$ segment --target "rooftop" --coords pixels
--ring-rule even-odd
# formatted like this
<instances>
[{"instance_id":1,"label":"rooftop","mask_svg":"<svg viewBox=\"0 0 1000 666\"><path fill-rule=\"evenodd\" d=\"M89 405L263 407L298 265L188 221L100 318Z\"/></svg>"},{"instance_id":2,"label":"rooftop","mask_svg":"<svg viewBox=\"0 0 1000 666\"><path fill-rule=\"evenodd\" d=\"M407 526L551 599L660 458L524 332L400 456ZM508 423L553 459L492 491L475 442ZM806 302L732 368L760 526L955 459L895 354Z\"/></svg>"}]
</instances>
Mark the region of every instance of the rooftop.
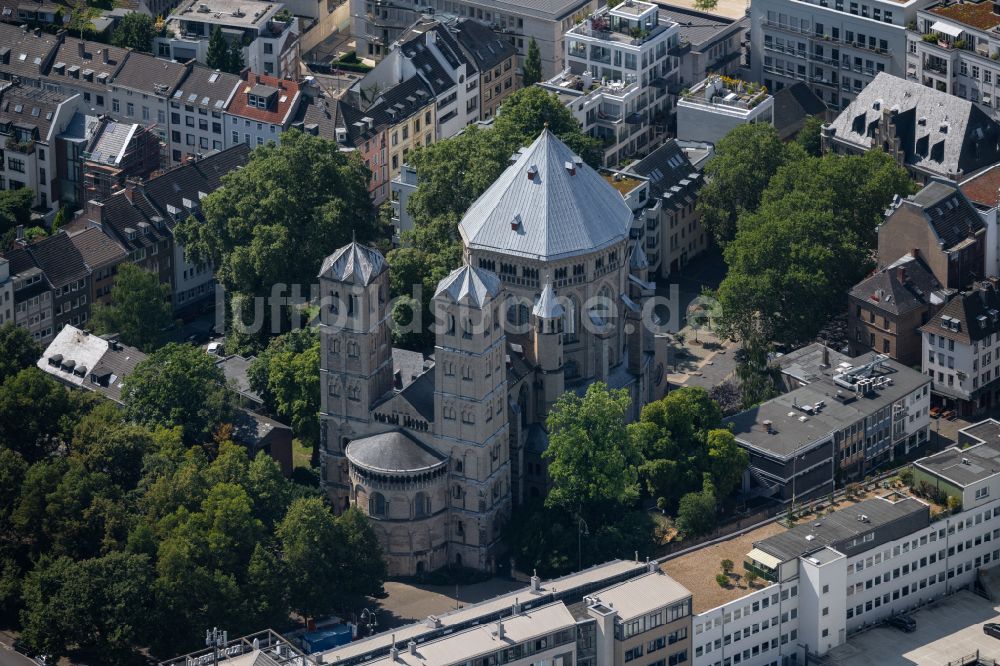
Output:
<instances>
[{"instance_id":1,"label":"rooftop","mask_svg":"<svg viewBox=\"0 0 1000 666\"><path fill-rule=\"evenodd\" d=\"M995 437L1000 431L1000 426L994 421L990 421L985 424L977 424L980 435L994 435L988 440L965 449L954 446L927 457L918 460L913 464L962 488L995 475L1000 469L1000 444Z\"/></svg>"},{"instance_id":2,"label":"rooftop","mask_svg":"<svg viewBox=\"0 0 1000 666\"><path fill-rule=\"evenodd\" d=\"M644 183L645 181L617 172L602 171L601 174L605 181L606 181L620 193L624 196Z\"/></svg>"},{"instance_id":3,"label":"rooftop","mask_svg":"<svg viewBox=\"0 0 1000 666\"><path fill-rule=\"evenodd\" d=\"M1000 15L993 12L993 4L990 0L970 1L961 1L963 2L941 3L928 9L929 12L934 14L965 25L982 30L988 30L1000 24Z\"/></svg>"},{"instance_id":4,"label":"rooftop","mask_svg":"<svg viewBox=\"0 0 1000 666\"><path fill-rule=\"evenodd\" d=\"M63 382L103 394L110 399L120 403L123 381L146 356L139 350L113 342L67 324L56 336L43 353L37 364L40 369Z\"/></svg>"},{"instance_id":5,"label":"rooftop","mask_svg":"<svg viewBox=\"0 0 1000 666\"><path fill-rule=\"evenodd\" d=\"M749 25L749 19L745 16L739 20L726 16L696 10L678 5L667 5L658 1L660 20L665 18L678 24L680 37L697 49L702 45L709 45L717 39L735 29L746 29Z\"/></svg>"},{"instance_id":6,"label":"rooftop","mask_svg":"<svg viewBox=\"0 0 1000 666\"><path fill-rule=\"evenodd\" d=\"M566 35L611 41L624 46L639 46L665 34L674 24L670 22L662 23L659 18L657 5L639 0L625 0L612 8L602 7L589 17L568 30Z\"/></svg>"},{"instance_id":7,"label":"rooftop","mask_svg":"<svg viewBox=\"0 0 1000 666\"><path fill-rule=\"evenodd\" d=\"M620 619L627 621L688 598L693 594L689 590L659 568L657 571L634 578L614 586L597 591L590 596L599 600L601 604L611 607L617 611Z\"/></svg>"},{"instance_id":8,"label":"rooftop","mask_svg":"<svg viewBox=\"0 0 1000 666\"><path fill-rule=\"evenodd\" d=\"M979 341L1000 331L1000 295L994 282L987 281L976 285L974 289L963 293L952 299L923 326L921 330L966 345Z\"/></svg>"},{"instance_id":9,"label":"rooftop","mask_svg":"<svg viewBox=\"0 0 1000 666\"><path fill-rule=\"evenodd\" d=\"M770 97L766 87L719 75L711 75L691 88L687 93L682 92L681 101L708 107L718 106L748 111L759 105Z\"/></svg>"},{"instance_id":10,"label":"rooftop","mask_svg":"<svg viewBox=\"0 0 1000 666\"><path fill-rule=\"evenodd\" d=\"M262 27L284 6L279 2L268 2L260 0L190 0L180 4L170 16L169 20L178 19L184 21L200 22L210 24L243 27Z\"/></svg>"},{"instance_id":11,"label":"rooftop","mask_svg":"<svg viewBox=\"0 0 1000 666\"><path fill-rule=\"evenodd\" d=\"M422 472L446 464L446 460L430 448L403 430L396 430L351 440L344 454L352 463L376 472L403 473Z\"/></svg>"},{"instance_id":12,"label":"rooftop","mask_svg":"<svg viewBox=\"0 0 1000 666\"><path fill-rule=\"evenodd\" d=\"M846 554L853 554L878 546L878 540L874 539L852 544L855 538L901 521L916 524L908 527L904 533L909 533L930 523L929 505L910 497L893 500L882 497L877 497L817 518L813 521L800 524L787 531L774 535L756 543L755 547L785 562L829 546Z\"/></svg>"},{"instance_id":13,"label":"rooftop","mask_svg":"<svg viewBox=\"0 0 1000 666\"><path fill-rule=\"evenodd\" d=\"M962 429L959 432L982 443L991 443L995 446L1000 447L1000 421L990 418Z\"/></svg>"},{"instance_id":14,"label":"rooftop","mask_svg":"<svg viewBox=\"0 0 1000 666\"><path fill-rule=\"evenodd\" d=\"M975 205L989 209L996 208L1000 203L1000 164L996 164L960 183L960 189L967 199Z\"/></svg>"},{"instance_id":15,"label":"rooftop","mask_svg":"<svg viewBox=\"0 0 1000 666\"><path fill-rule=\"evenodd\" d=\"M281 79L264 74L248 73L248 79L243 81L236 77L237 84L236 90L228 99L228 113L258 121L279 124L287 124L295 113L301 96L299 84L293 81ZM267 108L251 105L249 98L251 94L268 100Z\"/></svg>"}]
</instances>

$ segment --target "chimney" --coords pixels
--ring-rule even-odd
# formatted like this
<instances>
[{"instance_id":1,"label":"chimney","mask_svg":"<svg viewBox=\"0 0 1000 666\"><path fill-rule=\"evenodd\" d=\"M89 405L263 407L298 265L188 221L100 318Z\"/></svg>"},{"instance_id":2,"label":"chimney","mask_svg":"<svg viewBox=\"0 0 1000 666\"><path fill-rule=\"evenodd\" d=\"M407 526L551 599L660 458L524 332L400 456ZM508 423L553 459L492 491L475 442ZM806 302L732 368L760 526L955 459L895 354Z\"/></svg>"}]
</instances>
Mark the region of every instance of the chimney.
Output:
<instances>
[{"instance_id":1,"label":"chimney","mask_svg":"<svg viewBox=\"0 0 1000 666\"><path fill-rule=\"evenodd\" d=\"M764 420L763 422L763 426L765 430L768 434L773 434L772 424L772 420Z\"/></svg>"},{"instance_id":2,"label":"chimney","mask_svg":"<svg viewBox=\"0 0 1000 666\"><path fill-rule=\"evenodd\" d=\"M93 222L99 227L103 227L103 203L95 200L91 200L87 202L87 209L86 211L88 219Z\"/></svg>"},{"instance_id":3,"label":"chimney","mask_svg":"<svg viewBox=\"0 0 1000 666\"><path fill-rule=\"evenodd\" d=\"M899 283L905 285L907 280L907 272L905 266L897 266L897 279Z\"/></svg>"},{"instance_id":4,"label":"chimney","mask_svg":"<svg viewBox=\"0 0 1000 666\"><path fill-rule=\"evenodd\" d=\"M395 644L395 636L396 635L392 634L391 639L392 642L390 650L390 661L394 662L398 661L398 650Z\"/></svg>"},{"instance_id":5,"label":"chimney","mask_svg":"<svg viewBox=\"0 0 1000 666\"><path fill-rule=\"evenodd\" d=\"M34 35L38 38L41 34L41 28L39 27L35 27L33 31Z\"/></svg>"},{"instance_id":6,"label":"chimney","mask_svg":"<svg viewBox=\"0 0 1000 666\"><path fill-rule=\"evenodd\" d=\"M830 362L829 349L824 343L823 347L823 351L822 362L823 367L830 367Z\"/></svg>"},{"instance_id":7,"label":"chimney","mask_svg":"<svg viewBox=\"0 0 1000 666\"><path fill-rule=\"evenodd\" d=\"M528 179L534 181L537 175L538 171L537 167L534 165L530 165L526 171Z\"/></svg>"},{"instance_id":8,"label":"chimney","mask_svg":"<svg viewBox=\"0 0 1000 666\"><path fill-rule=\"evenodd\" d=\"M416 655L416 649L417 645L415 641L411 639L408 643L408 651L410 655Z\"/></svg>"},{"instance_id":9,"label":"chimney","mask_svg":"<svg viewBox=\"0 0 1000 666\"><path fill-rule=\"evenodd\" d=\"M920 254L919 248L915 248L911 250L911 253L914 258L919 258Z\"/></svg>"},{"instance_id":10,"label":"chimney","mask_svg":"<svg viewBox=\"0 0 1000 666\"><path fill-rule=\"evenodd\" d=\"M16 235L15 240L19 243L23 243L24 239L24 234L25 228L23 224L19 224L16 228Z\"/></svg>"},{"instance_id":11,"label":"chimney","mask_svg":"<svg viewBox=\"0 0 1000 666\"><path fill-rule=\"evenodd\" d=\"M102 49L101 48L102 61L105 65L109 64L109 56L108 51L110 50L106 47Z\"/></svg>"},{"instance_id":12,"label":"chimney","mask_svg":"<svg viewBox=\"0 0 1000 666\"><path fill-rule=\"evenodd\" d=\"M537 592L541 590L540 583L540 579L537 575L537 571L535 570L530 580L530 588L532 592Z\"/></svg>"},{"instance_id":13,"label":"chimney","mask_svg":"<svg viewBox=\"0 0 1000 666\"><path fill-rule=\"evenodd\" d=\"M502 620L498 620L497 623L497 632L496 632L498 640L503 640L505 636L505 631L504 626Z\"/></svg>"},{"instance_id":14,"label":"chimney","mask_svg":"<svg viewBox=\"0 0 1000 666\"><path fill-rule=\"evenodd\" d=\"M85 42L81 39L78 43L78 54L80 58L85 58L86 53L86 49Z\"/></svg>"}]
</instances>

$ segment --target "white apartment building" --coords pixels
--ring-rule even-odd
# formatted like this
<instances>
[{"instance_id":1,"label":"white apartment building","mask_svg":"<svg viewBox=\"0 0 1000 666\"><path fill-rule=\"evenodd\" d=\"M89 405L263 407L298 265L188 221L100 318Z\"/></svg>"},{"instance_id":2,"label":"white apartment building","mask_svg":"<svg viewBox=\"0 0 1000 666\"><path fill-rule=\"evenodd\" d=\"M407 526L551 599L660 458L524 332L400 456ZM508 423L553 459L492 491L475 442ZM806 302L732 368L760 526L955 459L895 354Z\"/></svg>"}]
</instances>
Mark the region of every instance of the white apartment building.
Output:
<instances>
[{"instance_id":1,"label":"white apartment building","mask_svg":"<svg viewBox=\"0 0 1000 666\"><path fill-rule=\"evenodd\" d=\"M677 24L661 16L657 5L637 0L629 0L611 8L602 8L568 30L565 36L565 70L543 84L543 88L557 93L588 134L604 141L604 165L611 166L625 158L652 149L666 133L672 103L667 91L667 81L677 77L679 58L668 53L678 45L680 31Z\"/></svg>"},{"instance_id":2,"label":"white apartment building","mask_svg":"<svg viewBox=\"0 0 1000 666\"><path fill-rule=\"evenodd\" d=\"M712 75L691 88L689 92L683 92L677 104L677 138L684 141L695 141L715 144L734 128L740 125L761 122L774 123L774 98L768 92L767 88L762 88L758 85Z\"/></svg>"},{"instance_id":3,"label":"white apartment building","mask_svg":"<svg viewBox=\"0 0 1000 666\"><path fill-rule=\"evenodd\" d=\"M14 295L13 283L10 272L10 262L6 259L0 256L0 326L10 322L14 321Z\"/></svg>"},{"instance_id":4,"label":"white apartment building","mask_svg":"<svg viewBox=\"0 0 1000 666\"><path fill-rule=\"evenodd\" d=\"M580 19L597 9L601 3L597 0L556 0L527 3L517 0L349 0L352 23L351 33L356 39L358 56L377 59L384 57L401 34L424 13L443 20L452 17L474 19L505 35L516 49L522 64L531 40L535 40L540 52L543 80L553 77L564 68L564 33Z\"/></svg>"},{"instance_id":5,"label":"white apartment building","mask_svg":"<svg viewBox=\"0 0 1000 666\"><path fill-rule=\"evenodd\" d=\"M299 20L289 14L280 14L285 6L281 3L258 0L190 0L179 5L167 20L168 36L155 38L154 50L158 56L184 62L194 59L206 64L210 39L215 28L219 28L229 44L238 39L243 43L244 65L252 70L283 78L299 78Z\"/></svg>"},{"instance_id":6,"label":"white apartment building","mask_svg":"<svg viewBox=\"0 0 1000 666\"><path fill-rule=\"evenodd\" d=\"M962 293L952 299L922 329L922 366L924 373L932 378L932 391L950 407L954 407L963 415L974 415L1000 403L1000 308L1000 294L994 281L979 283L972 291Z\"/></svg>"},{"instance_id":7,"label":"white apartment building","mask_svg":"<svg viewBox=\"0 0 1000 666\"><path fill-rule=\"evenodd\" d=\"M934 0L909 0L902 2L891 0L758 0L751 4L751 56L752 78L774 92L796 81L804 81L831 109L844 109L880 71L901 77L906 75L907 25L917 20L917 10L930 4Z\"/></svg>"},{"instance_id":8,"label":"white apartment building","mask_svg":"<svg viewBox=\"0 0 1000 666\"><path fill-rule=\"evenodd\" d=\"M997 117L1000 101L996 87L1000 76L1000 64L996 61L1000 53L1000 37L994 29L1000 24L1000 10L994 3L985 0L977 2L948 3L939 1L918 11L916 20L907 32L906 77L936 89L983 105Z\"/></svg>"}]
</instances>

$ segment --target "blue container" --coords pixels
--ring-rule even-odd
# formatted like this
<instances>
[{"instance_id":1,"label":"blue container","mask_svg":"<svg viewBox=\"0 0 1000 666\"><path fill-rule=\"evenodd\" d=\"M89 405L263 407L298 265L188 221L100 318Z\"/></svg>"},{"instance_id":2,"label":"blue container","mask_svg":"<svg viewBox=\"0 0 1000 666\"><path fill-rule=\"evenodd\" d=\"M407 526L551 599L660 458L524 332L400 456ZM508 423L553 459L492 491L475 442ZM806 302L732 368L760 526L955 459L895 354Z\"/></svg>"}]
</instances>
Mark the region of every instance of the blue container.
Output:
<instances>
[{"instance_id":1,"label":"blue container","mask_svg":"<svg viewBox=\"0 0 1000 666\"><path fill-rule=\"evenodd\" d=\"M310 654L331 649L351 642L352 636L352 632L350 626L342 624L302 635L302 645L306 652Z\"/></svg>"}]
</instances>

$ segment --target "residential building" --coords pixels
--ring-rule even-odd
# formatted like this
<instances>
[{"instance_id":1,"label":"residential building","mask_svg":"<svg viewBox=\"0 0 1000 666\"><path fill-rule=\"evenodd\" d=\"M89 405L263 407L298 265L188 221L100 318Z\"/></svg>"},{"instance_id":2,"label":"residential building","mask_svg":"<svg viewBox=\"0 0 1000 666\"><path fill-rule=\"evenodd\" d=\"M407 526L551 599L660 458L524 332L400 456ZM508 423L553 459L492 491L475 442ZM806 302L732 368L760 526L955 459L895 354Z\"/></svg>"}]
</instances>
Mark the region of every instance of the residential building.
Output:
<instances>
[{"instance_id":1,"label":"residential building","mask_svg":"<svg viewBox=\"0 0 1000 666\"><path fill-rule=\"evenodd\" d=\"M168 36L156 37L154 48L158 56L182 62L196 60L201 63L207 63L208 47L212 33L216 28L220 29L228 45L234 40L241 40L244 65L251 70L280 78L298 79L300 60L298 19L288 13L281 13L284 7L283 3L258 0L184 0L167 19Z\"/></svg>"},{"instance_id":2,"label":"residential building","mask_svg":"<svg viewBox=\"0 0 1000 666\"><path fill-rule=\"evenodd\" d=\"M1000 230L998 216L998 206L1000 206L1000 165L991 167L960 183L960 188L964 196L975 208L979 213L986 228L986 233L984 257L984 276L1000 275Z\"/></svg>"},{"instance_id":3,"label":"residential building","mask_svg":"<svg viewBox=\"0 0 1000 666\"><path fill-rule=\"evenodd\" d=\"M696 210L697 196L704 182L702 172L693 165L677 139L670 139L643 159L629 165L625 170L625 174L634 174L648 179L650 188L648 203L644 211L639 237L646 256L650 274L665 278L682 270L687 263L708 248L710 241Z\"/></svg>"},{"instance_id":4,"label":"residential building","mask_svg":"<svg viewBox=\"0 0 1000 666\"><path fill-rule=\"evenodd\" d=\"M184 152L194 152L190 146L186 151L182 135L180 140L175 140L171 130L180 131L169 123L172 102L175 95L191 66L132 51L115 74L109 90L111 108L109 115L118 120L129 122L155 120L155 129L162 143L167 146L167 153L171 158L171 165L181 161L174 156L182 157Z\"/></svg>"},{"instance_id":5,"label":"residential building","mask_svg":"<svg viewBox=\"0 0 1000 666\"><path fill-rule=\"evenodd\" d=\"M128 50L93 41L78 39L61 32L53 49L43 61L47 63L42 71L41 84L48 89L54 87L60 92L81 94L85 110L91 115L98 116L112 113L112 101L109 93L111 82L130 54ZM145 124L158 121L165 126L165 119L159 119L147 109L146 113L134 114L134 120L140 120ZM124 113L119 118L125 120Z\"/></svg>"},{"instance_id":6,"label":"residential building","mask_svg":"<svg viewBox=\"0 0 1000 666\"><path fill-rule=\"evenodd\" d=\"M48 215L54 215L61 197L60 182L56 173L59 163L57 153L57 138L68 126L74 115L84 107L79 95L71 95L15 84L0 89L0 137L5 143L0 152L0 190L27 188L34 192L33 207Z\"/></svg>"},{"instance_id":7,"label":"residential building","mask_svg":"<svg viewBox=\"0 0 1000 666\"><path fill-rule=\"evenodd\" d=\"M38 268L44 276L44 280L51 290L52 326L53 333L57 333L66 325L83 325L89 320L91 307L91 294L90 271L78 249L73 244L68 234L64 232L59 232L35 242L23 244L23 250L29 257L34 266Z\"/></svg>"},{"instance_id":8,"label":"residential building","mask_svg":"<svg viewBox=\"0 0 1000 666\"><path fill-rule=\"evenodd\" d=\"M237 88L228 101L225 111L225 146L230 147L243 143L253 147L270 142L280 143L281 134L291 126L295 118L303 94L297 82L245 71L238 82Z\"/></svg>"},{"instance_id":9,"label":"residential building","mask_svg":"<svg viewBox=\"0 0 1000 666\"><path fill-rule=\"evenodd\" d=\"M465 54L449 31L438 21L427 19L417 22L402 34L398 43L375 68L353 84L349 90L350 99L356 107L371 115L369 108L376 104L380 95L393 94L394 87L412 84L412 79L419 79L436 102L435 129L438 136L444 138L453 136L470 123L479 119L479 74L472 61Z\"/></svg>"},{"instance_id":10,"label":"residential building","mask_svg":"<svg viewBox=\"0 0 1000 666\"><path fill-rule=\"evenodd\" d=\"M628 157L649 152L666 133L673 102L667 92L667 80L677 78L679 59L669 53L677 47L680 32L677 24L660 17L658 5L638 0L610 8L604 7L569 29L565 37L565 70L543 84L544 88L557 94L581 124L584 131L604 143L603 164L611 167Z\"/></svg>"},{"instance_id":11,"label":"residential building","mask_svg":"<svg viewBox=\"0 0 1000 666\"><path fill-rule=\"evenodd\" d=\"M89 299L91 303L111 304L111 295L119 265L128 261L129 255L122 246L98 228L90 228L70 236L70 241L81 257L90 274L90 282Z\"/></svg>"},{"instance_id":12,"label":"residential building","mask_svg":"<svg viewBox=\"0 0 1000 666\"><path fill-rule=\"evenodd\" d=\"M239 77L204 67L196 67L190 62L185 65L187 72L173 91L169 103L170 151L171 163L176 164L192 158L220 151L225 147L224 117L228 106L237 95L243 83Z\"/></svg>"},{"instance_id":13,"label":"residential building","mask_svg":"<svg viewBox=\"0 0 1000 666\"><path fill-rule=\"evenodd\" d=\"M36 364L38 368L60 382L72 388L95 392L116 403L123 403L122 389L137 365L147 359L147 355L135 348L123 345L114 336L99 336L72 325L66 325L51 341ZM233 440L246 447L251 458L262 451L277 461L286 476L291 474L292 433L290 428L249 410L241 409L234 415L232 426Z\"/></svg>"},{"instance_id":14,"label":"residential building","mask_svg":"<svg viewBox=\"0 0 1000 666\"><path fill-rule=\"evenodd\" d=\"M896 198L887 212L885 219L878 227L878 243L877 266L882 269L908 254L919 258L932 272L940 285L949 290L963 289L984 277L987 231L981 216L955 184L933 180L916 194L905 198Z\"/></svg>"},{"instance_id":15,"label":"residential building","mask_svg":"<svg viewBox=\"0 0 1000 666\"><path fill-rule=\"evenodd\" d=\"M937 315L921 328L923 334L922 363L923 370L933 381L932 390L946 406L953 408L964 417L981 414L1000 402L1000 351L1000 297L994 279L978 284L972 289L953 298Z\"/></svg>"},{"instance_id":16,"label":"residential building","mask_svg":"<svg viewBox=\"0 0 1000 666\"><path fill-rule=\"evenodd\" d=\"M69 7L58 3L45 0L6 0L0 4L0 20L35 25L41 24L61 27L69 22L72 14Z\"/></svg>"},{"instance_id":17,"label":"residential building","mask_svg":"<svg viewBox=\"0 0 1000 666\"><path fill-rule=\"evenodd\" d=\"M164 166L163 146L151 125L145 126L133 123L121 123L106 117L97 118L88 142L82 154L82 178L75 202L81 203L91 199L104 199L123 187L127 178L146 178Z\"/></svg>"},{"instance_id":18,"label":"residential building","mask_svg":"<svg viewBox=\"0 0 1000 666\"><path fill-rule=\"evenodd\" d=\"M466 88L475 85L479 92L477 103L479 120L488 120L495 117L500 106L506 98L520 87L517 64L517 51L506 39L478 21L471 19L462 19L446 26L467 56L471 60L478 75L478 81L466 81ZM467 105L472 104L473 100L468 98Z\"/></svg>"},{"instance_id":19,"label":"residential building","mask_svg":"<svg viewBox=\"0 0 1000 666\"><path fill-rule=\"evenodd\" d=\"M393 214L392 219L394 230L394 244L399 244L403 233L413 229L414 224L408 208L410 196L417 190L419 184L415 168L408 163L403 163L399 175L390 183Z\"/></svg>"},{"instance_id":20,"label":"residential building","mask_svg":"<svg viewBox=\"0 0 1000 666\"><path fill-rule=\"evenodd\" d=\"M26 86L40 87L44 75L51 64L59 41L59 37L43 32L40 28L30 29L27 24L18 26L0 22L0 56L0 80L11 82L16 78L18 82Z\"/></svg>"},{"instance_id":21,"label":"residential building","mask_svg":"<svg viewBox=\"0 0 1000 666\"><path fill-rule=\"evenodd\" d=\"M390 348L387 262L376 249L351 243L325 259L320 275L320 289L331 305L322 309L321 396L321 475L323 486L338 511L353 504L370 516L393 575L411 574L455 563L487 571L494 568L500 528L514 501L521 501L527 470L540 466L545 443L544 416L567 387L582 387L597 379L627 390L631 398L630 419L637 418L640 407L664 394L665 346L636 320L642 304L653 293L643 269L630 267L632 211L614 188L546 129L470 207L459 226L467 261L438 284L433 301L436 319L457 325L437 327L434 359ZM590 325L600 314L583 312L580 304L594 293L613 300L626 315L599 327Z\"/></svg>"},{"instance_id":22,"label":"residential building","mask_svg":"<svg viewBox=\"0 0 1000 666\"><path fill-rule=\"evenodd\" d=\"M14 313L14 320L17 325L28 330L35 342L46 345L54 336L53 323L53 292L52 287L44 273L36 264L33 258L23 247L18 246L5 253L4 257L9 263L9 268L13 285Z\"/></svg>"},{"instance_id":23,"label":"residential building","mask_svg":"<svg viewBox=\"0 0 1000 666\"><path fill-rule=\"evenodd\" d=\"M526 55L531 39L535 40L540 52L543 80L550 78L564 68L564 33L580 19L597 9L600 3L596 0L549 0L527 4L514 0L422 0L418 3L403 3L384 0L349 0L352 23L351 33L355 37L359 56L380 59L386 55L399 36L425 12L439 19L462 18L473 19L503 34L516 49L520 60L518 70Z\"/></svg>"},{"instance_id":24,"label":"residential building","mask_svg":"<svg viewBox=\"0 0 1000 666\"><path fill-rule=\"evenodd\" d=\"M852 357L838 352L826 345L817 342L786 353L773 360L780 373L782 390L788 392L820 380L831 367L849 365Z\"/></svg>"},{"instance_id":25,"label":"residential building","mask_svg":"<svg viewBox=\"0 0 1000 666\"><path fill-rule=\"evenodd\" d=\"M0 326L15 321L14 314L15 303L14 292L14 282L11 275L10 266L10 261L0 256Z\"/></svg>"},{"instance_id":26,"label":"residential building","mask_svg":"<svg viewBox=\"0 0 1000 666\"><path fill-rule=\"evenodd\" d=\"M881 72L898 77L904 77L907 37L906 26L917 19L917 10L930 4L934 0L803 0L790 4L784 0L761 0L750 7L751 35L751 78L775 93L798 80L808 83L815 94L832 109L845 109L864 88L879 90L879 86L868 86Z\"/></svg>"},{"instance_id":27,"label":"residential building","mask_svg":"<svg viewBox=\"0 0 1000 666\"><path fill-rule=\"evenodd\" d=\"M744 479L744 491L772 497L781 502L797 502L831 493L838 479L862 478L878 467L922 445L928 439L930 378L882 355L865 355L832 367L824 367L814 381L728 419L738 443L747 450L750 458L749 474Z\"/></svg>"},{"instance_id":28,"label":"residential building","mask_svg":"<svg viewBox=\"0 0 1000 666\"><path fill-rule=\"evenodd\" d=\"M906 61L908 78L925 86L981 104L996 117L1000 104L995 87L995 77L1000 74L996 59L1000 53L1000 39L994 30L1000 23L1000 16L991 2L936 2L918 11L917 17L907 34L908 39Z\"/></svg>"},{"instance_id":29,"label":"residential building","mask_svg":"<svg viewBox=\"0 0 1000 666\"><path fill-rule=\"evenodd\" d=\"M719 74L737 78L744 66L745 47L749 46L750 15L735 19L678 5L673 5L658 1L660 17L679 25L679 39L673 54L679 57L680 63L674 93L703 80L711 74Z\"/></svg>"},{"instance_id":30,"label":"residential building","mask_svg":"<svg viewBox=\"0 0 1000 666\"><path fill-rule=\"evenodd\" d=\"M883 353L904 365L912 367L918 364L922 357L921 334L919 329L940 309L955 292L944 289L918 253L907 254L855 285L848 294L848 341L851 354L857 356L867 352Z\"/></svg>"},{"instance_id":31,"label":"residential building","mask_svg":"<svg viewBox=\"0 0 1000 666\"><path fill-rule=\"evenodd\" d=\"M796 136L810 116L815 117L827 122L833 119L825 103L812 92L808 85L802 82L797 82L778 91L774 95L773 125L781 138L786 140Z\"/></svg>"},{"instance_id":32,"label":"residential building","mask_svg":"<svg viewBox=\"0 0 1000 666\"><path fill-rule=\"evenodd\" d=\"M918 82L881 72L829 125L824 126L822 135L824 149L840 153L859 154L872 149L884 149L919 182L927 182L934 178L958 181L1000 160L1000 124L976 104L925 86Z\"/></svg>"},{"instance_id":33,"label":"residential building","mask_svg":"<svg viewBox=\"0 0 1000 666\"><path fill-rule=\"evenodd\" d=\"M774 99L767 90L759 85L713 75L696 84L688 91L682 92L677 104L677 138L683 140L716 143L736 126L759 122L774 124Z\"/></svg>"}]
</instances>

